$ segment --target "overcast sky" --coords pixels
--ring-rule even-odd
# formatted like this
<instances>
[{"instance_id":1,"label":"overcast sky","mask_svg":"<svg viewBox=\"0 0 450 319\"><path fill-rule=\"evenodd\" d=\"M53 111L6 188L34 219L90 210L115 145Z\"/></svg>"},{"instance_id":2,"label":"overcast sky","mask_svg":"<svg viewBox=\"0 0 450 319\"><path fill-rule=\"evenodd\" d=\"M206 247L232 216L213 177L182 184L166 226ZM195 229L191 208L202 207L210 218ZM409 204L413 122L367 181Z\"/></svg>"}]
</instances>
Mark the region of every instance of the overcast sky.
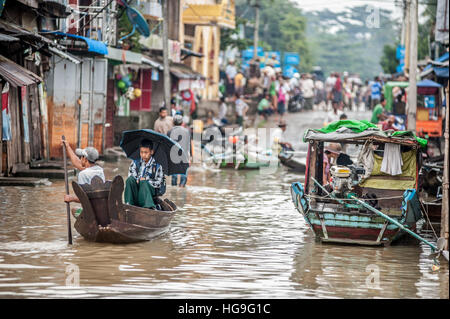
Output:
<instances>
[{"instance_id":1,"label":"overcast sky","mask_svg":"<svg viewBox=\"0 0 450 319\"><path fill-rule=\"evenodd\" d=\"M388 0L323 0L292 0L293 2L297 2L300 8L304 11L320 11L328 8L329 10L337 12L341 11L345 9L357 6L371 5L377 7L392 11L394 18L402 18L402 10L399 4L394 4L402 1ZM419 4L419 15L423 10L423 6Z\"/></svg>"}]
</instances>

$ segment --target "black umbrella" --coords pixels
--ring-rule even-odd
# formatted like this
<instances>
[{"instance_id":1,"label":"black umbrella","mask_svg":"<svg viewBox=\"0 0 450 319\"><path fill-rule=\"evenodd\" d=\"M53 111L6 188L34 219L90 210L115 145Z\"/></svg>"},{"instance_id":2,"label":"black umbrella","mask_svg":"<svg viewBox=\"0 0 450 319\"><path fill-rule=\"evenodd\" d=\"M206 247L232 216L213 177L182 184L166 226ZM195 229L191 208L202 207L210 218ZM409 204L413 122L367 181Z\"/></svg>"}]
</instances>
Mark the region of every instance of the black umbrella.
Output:
<instances>
[{"instance_id":1,"label":"black umbrella","mask_svg":"<svg viewBox=\"0 0 450 319\"><path fill-rule=\"evenodd\" d=\"M154 152L153 157L157 163L161 165L165 175L182 174L186 174L187 169L189 166L188 156L178 143L171 139L167 136L149 129L141 129L139 130L133 130L123 131L120 146L129 158L136 160L140 159L140 143L144 138L153 142L153 146Z\"/></svg>"}]
</instances>

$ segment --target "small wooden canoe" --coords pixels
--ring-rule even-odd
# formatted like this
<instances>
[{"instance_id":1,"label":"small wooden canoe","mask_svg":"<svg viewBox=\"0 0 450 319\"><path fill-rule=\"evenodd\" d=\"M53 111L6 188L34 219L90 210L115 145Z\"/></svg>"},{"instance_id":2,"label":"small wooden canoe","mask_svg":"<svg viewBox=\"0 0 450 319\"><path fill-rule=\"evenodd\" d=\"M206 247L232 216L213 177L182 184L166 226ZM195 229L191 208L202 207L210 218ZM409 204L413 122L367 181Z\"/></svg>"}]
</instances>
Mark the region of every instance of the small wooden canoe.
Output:
<instances>
[{"instance_id":1,"label":"small wooden canoe","mask_svg":"<svg viewBox=\"0 0 450 319\"><path fill-rule=\"evenodd\" d=\"M278 157L280 161L281 164L285 166L291 171L298 173L305 173L306 169L306 158L302 158L290 156L284 156L280 154Z\"/></svg>"},{"instance_id":2,"label":"small wooden canoe","mask_svg":"<svg viewBox=\"0 0 450 319\"><path fill-rule=\"evenodd\" d=\"M76 218L75 229L88 241L113 243L117 244L126 243L131 243L150 240L164 233L168 230L171 221L177 210L176 204L167 199L162 200L157 197L156 202L161 206L162 210L149 209L125 204L122 201L122 194L124 190L124 182L122 177L118 175L111 181L104 182L98 177L94 177L90 184L86 184L80 185L74 181L72 183L73 189L80 201L83 209L80 215Z\"/></svg>"}]
</instances>

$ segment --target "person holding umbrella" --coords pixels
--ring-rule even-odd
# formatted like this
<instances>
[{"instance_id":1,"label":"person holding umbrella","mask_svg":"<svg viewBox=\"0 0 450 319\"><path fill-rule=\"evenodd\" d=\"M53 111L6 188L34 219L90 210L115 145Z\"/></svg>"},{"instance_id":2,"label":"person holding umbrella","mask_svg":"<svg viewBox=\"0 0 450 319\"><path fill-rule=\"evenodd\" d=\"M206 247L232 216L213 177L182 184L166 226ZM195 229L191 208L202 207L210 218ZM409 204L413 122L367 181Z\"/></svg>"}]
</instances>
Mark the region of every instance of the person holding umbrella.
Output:
<instances>
[{"instance_id":1,"label":"person holding umbrella","mask_svg":"<svg viewBox=\"0 0 450 319\"><path fill-rule=\"evenodd\" d=\"M140 154L140 158L136 160L133 160L129 168L129 173L126 182L124 198L127 204L151 209L156 207L154 200L155 196L160 195L165 188L164 174L162 166L153 158L154 151L153 142L147 139L143 139L140 143L139 148Z\"/></svg>"}]
</instances>

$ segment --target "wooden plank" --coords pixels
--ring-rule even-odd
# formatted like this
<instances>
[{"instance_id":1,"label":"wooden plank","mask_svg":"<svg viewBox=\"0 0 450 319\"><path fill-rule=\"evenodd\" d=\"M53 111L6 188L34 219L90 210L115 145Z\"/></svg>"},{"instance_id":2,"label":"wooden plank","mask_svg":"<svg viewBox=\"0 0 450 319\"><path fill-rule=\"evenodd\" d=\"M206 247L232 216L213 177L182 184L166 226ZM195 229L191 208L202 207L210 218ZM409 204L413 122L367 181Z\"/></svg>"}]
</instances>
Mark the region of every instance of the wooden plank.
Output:
<instances>
[{"instance_id":1,"label":"wooden plank","mask_svg":"<svg viewBox=\"0 0 450 319\"><path fill-rule=\"evenodd\" d=\"M384 224L382 229L381 229L377 239L377 243L379 243L380 242L385 231L389 223L387 220Z\"/></svg>"}]
</instances>

